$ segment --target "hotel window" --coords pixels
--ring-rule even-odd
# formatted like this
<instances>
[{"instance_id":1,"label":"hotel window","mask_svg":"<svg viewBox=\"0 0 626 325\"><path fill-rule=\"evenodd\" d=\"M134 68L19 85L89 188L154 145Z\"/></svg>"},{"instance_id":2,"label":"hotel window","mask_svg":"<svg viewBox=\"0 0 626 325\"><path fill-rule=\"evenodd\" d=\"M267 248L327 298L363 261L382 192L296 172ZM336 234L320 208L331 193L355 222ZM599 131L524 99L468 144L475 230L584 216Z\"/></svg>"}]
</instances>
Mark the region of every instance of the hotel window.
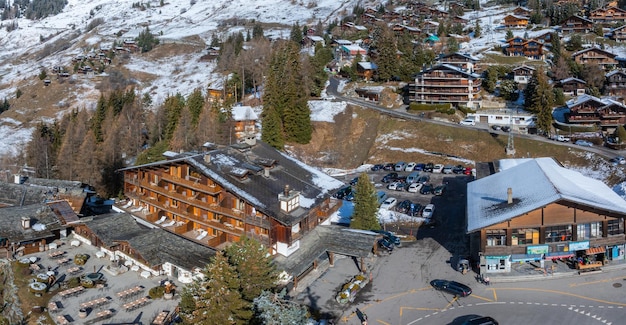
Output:
<instances>
[{"instance_id":1,"label":"hotel window","mask_svg":"<svg viewBox=\"0 0 626 325\"><path fill-rule=\"evenodd\" d=\"M572 241L572 229L571 225L565 225L561 226L545 227L545 233L544 237L546 243L557 242Z\"/></svg>"},{"instance_id":2,"label":"hotel window","mask_svg":"<svg viewBox=\"0 0 626 325\"><path fill-rule=\"evenodd\" d=\"M625 233L624 228L624 218L616 218L618 219L614 219L608 220L608 225L607 234L610 235L616 235L623 234Z\"/></svg>"},{"instance_id":3,"label":"hotel window","mask_svg":"<svg viewBox=\"0 0 626 325\"><path fill-rule=\"evenodd\" d=\"M486 230L487 246L502 246L506 245L506 231L504 230Z\"/></svg>"},{"instance_id":4,"label":"hotel window","mask_svg":"<svg viewBox=\"0 0 626 325\"><path fill-rule=\"evenodd\" d=\"M595 223L581 224L577 225L577 230L578 240L585 239L597 238L602 237L602 226L601 222L593 222Z\"/></svg>"},{"instance_id":5,"label":"hotel window","mask_svg":"<svg viewBox=\"0 0 626 325\"><path fill-rule=\"evenodd\" d=\"M512 234L512 246L518 245L537 244L539 243L539 230L535 228L522 228L518 229L513 229Z\"/></svg>"}]
</instances>

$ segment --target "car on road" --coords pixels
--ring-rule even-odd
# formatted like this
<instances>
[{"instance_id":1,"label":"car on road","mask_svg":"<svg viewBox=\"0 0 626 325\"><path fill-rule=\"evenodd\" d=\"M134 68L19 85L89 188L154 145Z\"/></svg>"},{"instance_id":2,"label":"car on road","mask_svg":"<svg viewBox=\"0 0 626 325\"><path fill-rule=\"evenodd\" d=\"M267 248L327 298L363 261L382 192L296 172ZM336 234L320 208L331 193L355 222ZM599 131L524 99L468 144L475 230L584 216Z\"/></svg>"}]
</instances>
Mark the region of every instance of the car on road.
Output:
<instances>
[{"instance_id":1,"label":"car on road","mask_svg":"<svg viewBox=\"0 0 626 325\"><path fill-rule=\"evenodd\" d=\"M353 186L357 184L359 179L358 175L357 177L355 177L348 183Z\"/></svg>"},{"instance_id":2,"label":"car on road","mask_svg":"<svg viewBox=\"0 0 626 325\"><path fill-rule=\"evenodd\" d=\"M556 141L563 142L569 142L570 140L570 138L562 135L555 135L552 139Z\"/></svg>"},{"instance_id":3,"label":"car on road","mask_svg":"<svg viewBox=\"0 0 626 325\"><path fill-rule=\"evenodd\" d=\"M382 178L381 182L385 183L389 183L395 181L398 177L398 173L392 172L393 173L389 173Z\"/></svg>"},{"instance_id":4,"label":"car on road","mask_svg":"<svg viewBox=\"0 0 626 325\"><path fill-rule=\"evenodd\" d=\"M400 182L392 182L394 183L390 183L387 187L387 189L392 190L399 191L403 191L404 189L404 183Z\"/></svg>"},{"instance_id":5,"label":"car on road","mask_svg":"<svg viewBox=\"0 0 626 325\"><path fill-rule=\"evenodd\" d=\"M420 190L420 194L426 195L427 194L432 194L433 188L434 187L430 184L424 184Z\"/></svg>"},{"instance_id":6,"label":"car on road","mask_svg":"<svg viewBox=\"0 0 626 325\"><path fill-rule=\"evenodd\" d=\"M447 184L442 184L438 186L436 186L433 190L433 194L439 196L444 195L447 189Z\"/></svg>"},{"instance_id":7,"label":"car on road","mask_svg":"<svg viewBox=\"0 0 626 325\"><path fill-rule=\"evenodd\" d=\"M435 164L432 170L433 173L442 173L443 169L444 169L444 165L440 164L436 164L436 166Z\"/></svg>"},{"instance_id":8,"label":"car on road","mask_svg":"<svg viewBox=\"0 0 626 325\"><path fill-rule=\"evenodd\" d=\"M444 291L459 297L466 297L471 295L472 291L470 287L461 283L454 281L445 280L437 279L430 282L431 286L437 290Z\"/></svg>"},{"instance_id":9,"label":"car on road","mask_svg":"<svg viewBox=\"0 0 626 325\"><path fill-rule=\"evenodd\" d=\"M416 183L412 183L408 188L407 191L411 193L415 193L419 192L419 191L423 185L423 183L417 182Z\"/></svg>"},{"instance_id":10,"label":"car on road","mask_svg":"<svg viewBox=\"0 0 626 325\"><path fill-rule=\"evenodd\" d=\"M472 118L467 118L458 123L461 125L472 126L476 125L475 124L475 120Z\"/></svg>"},{"instance_id":11,"label":"car on road","mask_svg":"<svg viewBox=\"0 0 626 325\"><path fill-rule=\"evenodd\" d=\"M462 323L462 325L499 325L499 324L494 318L487 316L482 316L484 317L479 317L473 318Z\"/></svg>"},{"instance_id":12,"label":"car on road","mask_svg":"<svg viewBox=\"0 0 626 325\"><path fill-rule=\"evenodd\" d=\"M406 165L405 170L406 171L413 171L415 167L416 163L414 162L410 162Z\"/></svg>"},{"instance_id":13,"label":"car on road","mask_svg":"<svg viewBox=\"0 0 626 325\"><path fill-rule=\"evenodd\" d=\"M352 192L352 187L350 186L345 186L335 193L335 198L343 200L344 199Z\"/></svg>"},{"instance_id":14,"label":"car on road","mask_svg":"<svg viewBox=\"0 0 626 325\"><path fill-rule=\"evenodd\" d=\"M511 129L510 126L502 126L501 129L503 132L510 132Z\"/></svg>"},{"instance_id":15,"label":"car on road","mask_svg":"<svg viewBox=\"0 0 626 325\"><path fill-rule=\"evenodd\" d=\"M372 172L373 171L376 171L383 170L384 166L383 164L375 164L370 168Z\"/></svg>"},{"instance_id":16,"label":"car on road","mask_svg":"<svg viewBox=\"0 0 626 325\"><path fill-rule=\"evenodd\" d=\"M499 125L492 125L491 128L496 131L500 131L501 130L501 126Z\"/></svg>"},{"instance_id":17,"label":"car on road","mask_svg":"<svg viewBox=\"0 0 626 325\"><path fill-rule=\"evenodd\" d=\"M592 147L593 145L594 144L590 142L585 140L578 140L574 143L577 145L587 147Z\"/></svg>"},{"instance_id":18,"label":"car on road","mask_svg":"<svg viewBox=\"0 0 626 325\"><path fill-rule=\"evenodd\" d=\"M429 204L425 206L422 212L422 217L427 218L432 218L433 214L434 214L435 206L434 204Z\"/></svg>"},{"instance_id":19,"label":"car on road","mask_svg":"<svg viewBox=\"0 0 626 325\"><path fill-rule=\"evenodd\" d=\"M378 244L380 247L385 249L390 252L393 251L394 245L389 239L385 238L382 238L378 240Z\"/></svg>"},{"instance_id":20,"label":"car on road","mask_svg":"<svg viewBox=\"0 0 626 325\"><path fill-rule=\"evenodd\" d=\"M424 171L428 172L432 172L434 167L434 164L432 163L427 163L424 168Z\"/></svg>"},{"instance_id":21,"label":"car on road","mask_svg":"<svg viewBox=\"0 0 626 325\"><path fill-rule=\"evenodd\" d=\"M430 176L426 175L420 175L418 179L417 180L418 183L420 183L424 184L428 182L429 182L430 178Z\"/></svg>"},{"instance_id":22,"label":"car on road","mask_svg":"<svg viewBox=\"0 0 626 325\"><path fill-rule=\"evenodd\" d=\"M389 197L383 202L380 208L389 210L393 208L397 203L397 199L392 197Z\"/></svg>"},{"instance_id":23,"label":"car on road","mask_svg":"<svg viewBox=\"0 0 626 325\"><path fill-rule=\"evenodd\" d=\"M626 164L626 158L622 156L617 156L614 158L610 159L610 162L614 165L621 165Z\"/></svg>"}]
</instances>

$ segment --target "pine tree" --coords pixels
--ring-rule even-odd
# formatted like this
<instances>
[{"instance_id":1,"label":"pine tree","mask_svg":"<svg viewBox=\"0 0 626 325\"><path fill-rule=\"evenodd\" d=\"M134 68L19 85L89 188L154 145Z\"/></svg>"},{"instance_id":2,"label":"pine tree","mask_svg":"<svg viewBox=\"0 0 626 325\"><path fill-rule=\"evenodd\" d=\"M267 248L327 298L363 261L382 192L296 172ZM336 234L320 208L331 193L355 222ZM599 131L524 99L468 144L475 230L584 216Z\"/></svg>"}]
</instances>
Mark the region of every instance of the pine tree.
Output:
<instances>
[{"instance_id":1,"label":"pine tree","mask_svg":"<svg viewBox=\"0 0 626 325\"><path fill-rule=\"evenodd\" d=\"M191 124L193 127L197 126L199 118L204 106L204 98L200 89L196 88L189 96L187 100L187 107L189 111L191 118Z\"/></svg>"},{"instance_id":2,"label":"pine tree","mask_svg":"<svg viewBox=\"0 0 626 325\"><path fill-rule=\"evenodd\" d=\"M618 125L613 134L613 136L617 138L617 144L621 144L625 142L623 141L626 141L626 130L623 125Z\"/></svg>"},{"instance_id":3,"label":"pine tree","mask_svg":"<svg viewBox=\"0 0 626 325\"><path fill-rule=\"evenodd\" d=\"M505 39L507 40L511 40L510 39L514 38L514 35L512 30L508 29L507 30L505 35Z\"/></svg>"},{"instance_id":4,"label":"pine tree","mask_svg":"<svg viewBox=\"0 0 626 325\"><path fill-rule=\"evenodd\" d=\"M535 79L533 87L535 88L531 94L530 92L530 103L529 110L537 114L537 127L545 133L549 133L551 128L553 119L552 114L552 110L554 102L554 93L542 68L541 67L535 71L531 79Z\"/></svg>"},{"instance_id":5,"label":"pine tree","mask_svg":"<svg viewBox=\"0 0 626 325\"><path fill-rule=\"evenodd\" d=\"M181 113L185 105L184 99L180 93L177 93L176 96L171 96L167 97L163 105L166 114L165 115L166 122L163 136L165 140L170 140L175 132Z\"/></svg>"},{"instance_id":6,"label":"pine tree","mask_svg":"<svg viewBox=\"0 0 626 325\"><path fill-rule=\"evenodd\" d=\"M482 34L482 29L480 24L480 20L477 20L474 29L474 38L479 38Z\"/></svg>"},{"instance_id":7,"label":"pine tree","mask_svg":"<svg viewBox=\"0 0 626 325\"><path fill-rule=\"evenodd\" d=\"M286 291L284 290L279 293L272 293L268 291L263 291L260 296L254 299L254 304L256 309L259 313L259 318L264 321L264 324L308 324L308 312L306 307L286 298Z\"/></svg>"},{"instance_id":8,"label":"pine tree","mask_svg":"<svg viewBox=\"0 0 626 325\"><path fill-rule=\"evenodd\" d=\"M383 81L388 81L398 74L398 66L397 49L394 35L391 29L385 25L379 25L378 39L376 40L375 47L378 53L378 56L375 62L378 67L378 78Z\"/></svg>"},{"instance_id":9,"label":"pine tree","mask_svg":"<svg viewBox=\"0 0 626 325\"><path fill-rule=\"evenodd\" d=\"M193 283L183 289L182 295L186 303L185 308L181 308L181 313L184 319L187 324L231 324L235 325L244 324L248 324L253 315L250 304L243 299L239 290L243 280L238 277L235 267L229 264L227 259L221 252L217 252L213 260L203 271L204 279Z\"/></svg>"},{"instance_id":10,"label":"pine tree","mask_svg":"<svg viewBox=\"0 0 626 325\"><path fill-rule=\"evenodd\" d=\"M91 120L91 128L93 132L96 142L103 142L103 136L102 125L106 117L107 111L107 102L105 97L102 93L97 104L95 113Z\"/></svg>"},{"instance_id":11,"label":"pine tree","mask_svg":"<svg viewBox=\"0 0 626 325\"><path fill-rule=\"evenodd\" d=\"M303 36L301 27L300 27L298 22L296 22L292 27L290 34L290 40L295 43L297 44L301 44L303 39Z\"/></svg>"},{"instance_id":12,"label":"pine tree","mask_svg":"<svg viewBox=\"0 0 626 325\"><path fill-rule=\"evenodd\" d=\"M267 254L269 249L265 247L256 240L244 235L241 240L227 247L224 251L230 265L232 265L240 280L240 291L243 299L251 303L257 297L263 292L274 289L278 274L272 262L272 258Z\"/></svg>"},{"instance_id":13,"label":"pine tree","mask_svg":"<svg viewBox=\"0 0 626 325\"><path fill-rule=\"evenodd\" d=\"M378 206L378 201L376 195L376 191L367 174L363 173L359 177L354 189L354 211L350 225L350 228L372 230L377 230L381 228L377 218Z\"/></svg>"}]
</instances>

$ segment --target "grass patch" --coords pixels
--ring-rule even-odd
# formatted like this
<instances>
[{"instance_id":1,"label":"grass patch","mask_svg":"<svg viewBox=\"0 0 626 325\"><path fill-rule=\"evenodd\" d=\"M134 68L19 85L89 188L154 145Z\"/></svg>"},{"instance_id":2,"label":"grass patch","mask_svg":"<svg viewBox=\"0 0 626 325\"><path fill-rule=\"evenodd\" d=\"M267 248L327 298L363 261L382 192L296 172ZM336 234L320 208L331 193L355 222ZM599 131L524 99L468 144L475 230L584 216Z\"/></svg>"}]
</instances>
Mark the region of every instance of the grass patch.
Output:
<instances>
[{"instance_id":1,"label":"grass patch","mask_svg":"<svg viewBox=\"0 0 626 325\"><path fill-rule=\"evenodd\" d=\"M45 307L55 292L45 292L39 297L29 291L29 283L32 282L36 274L32 274L29 266L18 262L13 262L11 265L14 276L14 284L18 289L17 294L20 303L20 307L25 315L36 306L41 306ZM30 314L31 320L28 315L24 321L29 324L41 324L41 317L46 319L45 323L50 324L55 324L46 312L39 314Z\"/></svg>"},{"instance_id":2,"label":"grass patch","mask_svg":"<svg viewBox=\"0 0 626 325\"><path fill-rule=\"evenodd\" d=\"M480 63L486 62L484 63L494 63L504 65L511 65L528 64L532 61L524 57L516 56L511 56L499 55L492 53L486 53Z\"/></svg>"}]
</instances>

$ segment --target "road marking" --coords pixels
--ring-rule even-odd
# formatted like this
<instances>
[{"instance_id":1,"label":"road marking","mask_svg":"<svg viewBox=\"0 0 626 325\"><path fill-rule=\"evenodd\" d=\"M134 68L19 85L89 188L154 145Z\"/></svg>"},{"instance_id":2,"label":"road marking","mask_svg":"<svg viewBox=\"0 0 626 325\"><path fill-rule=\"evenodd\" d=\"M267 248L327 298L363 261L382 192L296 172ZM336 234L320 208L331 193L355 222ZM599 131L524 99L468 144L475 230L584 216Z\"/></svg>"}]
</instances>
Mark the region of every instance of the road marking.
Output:
<instances>
[{"instance_id":1,"label":"road marking","mask_svg":"<svg viewBox=\"0 0 626 325\"><path fill-rule=\"evenodd\" d=\"M407 307L403 306L401 307L400 308L400 316L404 315L403 314L404 309L415 310L419 310L436 311L440 311L440 309L436 308L431 308L413 307Z\"/></svg>"},{"instance_id":2,"label":"road marking","mask_svg":"<svg viewBox=\"0 0 626 325\"><path fill-rule=\"evenodd\" d=\"M484 301L493 302L493 300L491 300L491 299L476 295L472 295L471 297L473 297L484 300Z\"/></svg>"},{"instance_id":3,"label":"road marking","mask_svg":"<svg viewBox=\"0 0 626 325\"><path fill-rule=\"evenodd\" d=\"M383 324L388 325L392 325L389 323L387 323L381 320L379 320L377 319L376 321Z\"/></svg>"},{"instance_id":4,"label":"road marking","mask_svg":"<svg viewBox=\"0 0 626 325\"><path fill-rule=\"evenodd\" d=\"M497 301L497 296L496 291L497 290L493 289L492 288L494 299L492 300Z\"/></svg>"},{"instance_id":5,"label":"road marking","mask_svg":"<svg viewBox=\"0 0 626 325\"><path fill-rule=\"evenodd\" d=\"M602 283L607 282L619 280L620 280L624 277L619 277L615 278L607 279L594 281L579 283L575 283L569 284L569 287L574 287L592 284Z\"/></svg>"},{"instance_id":6,"label":"road marking","mask_svg":"<svg viewBox=\"0 0 626 325\"><path fill-rule=\"evenodd\" d=\"M448 309L454 302L458 300L458 296L455 296L451 302L446 305L447 306L442 309Z\"/></svg>"},{"instance_id":7,"label":"road marking","mask_svg":"<svg viewBox=\"0 0 626 325\"><path fill-rule=\"evenodd\" d=\"M552 293L560 295L565 295L582 299L587 300L593 301L609 305L624 306L626 306L626 304L599 299L587 297L584 296L571 293L560 291L545 289L522 288L498 288L498 290L509 290L530 291L534 291L541 292Z\"/></svg>"}]
</instances>

